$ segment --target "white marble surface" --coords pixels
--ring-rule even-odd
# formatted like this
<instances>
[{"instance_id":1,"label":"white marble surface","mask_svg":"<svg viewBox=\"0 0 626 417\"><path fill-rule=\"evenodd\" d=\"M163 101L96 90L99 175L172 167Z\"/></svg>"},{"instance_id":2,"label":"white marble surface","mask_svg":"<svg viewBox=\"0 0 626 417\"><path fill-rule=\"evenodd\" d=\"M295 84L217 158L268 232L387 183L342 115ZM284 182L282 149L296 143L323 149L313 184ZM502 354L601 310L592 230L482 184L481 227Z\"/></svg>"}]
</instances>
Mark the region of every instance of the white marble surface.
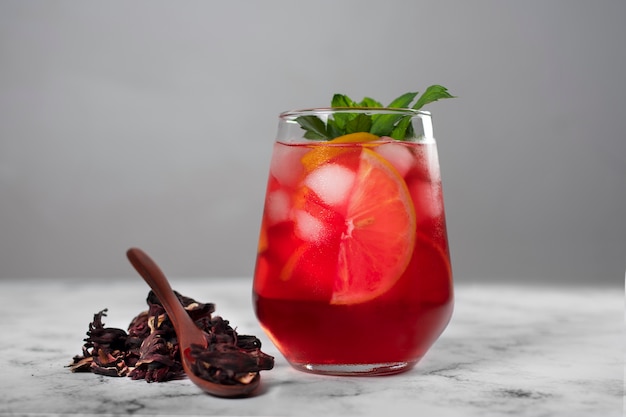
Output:
<instances>
[{"instance_id":1,"label":"white marble surface","mask_svg":"<svg viewBox=\"0 0 626 417\"><path fill-rule=\"evenodd\" d=\"M105 307L109 309L106 326L125 328L135 314L145 309L144 299L149 289L138 276L123 280L104 280L100 282L82 282L65 280L11 281L0 283L0 370L0 415L20 416L33 415L240 415L312 416L329 415L500 416L621 416L624 410L624 294L621 288L553 288L488 285L457 286L455 314L447 330L415 370L397 376L360 378L326 377L301 373L290 368L258 327L251 308L249 279L172 280L175 289L200 301L217 303L217 313L230 320L240 333L260 336L264 343L263 351L276 356L276 369L263 373L263 387L255 397L244 399L221 399L205 395L187 380L150 384L125 378L112 378L87 373L73 374L65 367L80 350L87 326L94 313Z\"/></svg>"}]
</instances>

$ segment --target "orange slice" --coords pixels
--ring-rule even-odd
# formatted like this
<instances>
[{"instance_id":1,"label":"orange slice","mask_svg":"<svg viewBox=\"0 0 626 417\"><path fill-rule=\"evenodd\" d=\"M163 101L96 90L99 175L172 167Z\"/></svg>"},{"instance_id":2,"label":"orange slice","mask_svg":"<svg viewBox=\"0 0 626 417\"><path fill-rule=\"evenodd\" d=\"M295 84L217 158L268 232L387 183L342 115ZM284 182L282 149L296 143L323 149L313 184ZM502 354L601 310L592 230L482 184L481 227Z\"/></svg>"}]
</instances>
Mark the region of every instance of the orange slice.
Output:
<instances>
[{"instance_id":1,"label":"orange slice","mask_svg":"<svg viewBox=\"0 0 626 417\"><path fill-rule=\"evenodd\" d=\"M368 301L377 297L389 290L398 280L408 265L415 246L416 217L413 203L404 180L390 163L371 150L363 148L361 153L359 166L348 202L345 217L346 228L341 235L337 260L337 272L333 285L332 304L354 304Z\"/></svg>"},{"instance_id":2,"label":"orange slice","mask_svg":"<svg viewBox=\"0 0 626 417\"><path fill-rule=\"evenodd\" d=\"M361 146L336 148L339 153L330 160L318 160L317 167L309 167L309 171L303 180L301 191L294 198L294 234L305 243L303 248L295 248L281 275L282 280L305 287L303 280L316 280L315 287L323 293L329 293L330 304L353 304L369 301L388 291L397 282L409 263L415 246L416 220L415 208L404 180L390 163L372 150ZM317 276L323 269L324 277ZM325 255L319 258L320 249ZM313 256L317 256L318 261L313 261Z\"/></svg>"},{"instance_id":3,"label":"orange slice","mask_svg":"<svg viewBox=\"0 0 626 417\"><path fill-rule=\"evenodd\" d=\"M355 132L349 134L343 135L335 138L329 141L329 143L362 143L374 141L379 139L379 136L372 134L368 132Z\"/></svg>"},{"instance_id":4,"label":"orange slice","mask_svg":"<svg viewBox=\"0 0 626 417\"><path fill-rule=\"evenodd\" d=\"M345 148L336 145L354 143L365 143L374 141L379 139L380 137L367 132L357 132L337 137L327 142L317 145L309 152L302 157L302 164L307 172L311 171L322 164L328 161L345 151Z\"/></svg>"}]
</instances>

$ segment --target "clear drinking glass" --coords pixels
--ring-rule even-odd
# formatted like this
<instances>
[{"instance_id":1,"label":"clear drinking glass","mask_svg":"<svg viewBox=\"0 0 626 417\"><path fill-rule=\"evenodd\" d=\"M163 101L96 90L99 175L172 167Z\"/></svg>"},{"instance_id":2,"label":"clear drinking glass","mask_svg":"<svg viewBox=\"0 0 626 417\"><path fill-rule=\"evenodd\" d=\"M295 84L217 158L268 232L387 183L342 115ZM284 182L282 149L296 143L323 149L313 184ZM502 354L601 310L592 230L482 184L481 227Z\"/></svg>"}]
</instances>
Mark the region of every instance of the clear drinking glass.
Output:
<instances>
[{"instance_id":1,"label":"clear drinking glass","mask_svg":"<svg viewBox=\"0 0 626 417\"><path fill-rule=\"evenodd\" d=\"M258 320L274 344L294 368L308 372L337 375L371 375L396 373L411 369L423 356L447 326L453 311L453 288L439 164L430 113L405 109L359 108L328 108L286 112L279 116L279 125L271 161L253 285L253 301ZM358 132L330 140L308 139L313 135L302 127L304 122L314 120L319 129L330 129L328 121L343 121L361 115L374 121L380 117L403 122L407 132L404 140Z\"/></svg>"}]
</instances>

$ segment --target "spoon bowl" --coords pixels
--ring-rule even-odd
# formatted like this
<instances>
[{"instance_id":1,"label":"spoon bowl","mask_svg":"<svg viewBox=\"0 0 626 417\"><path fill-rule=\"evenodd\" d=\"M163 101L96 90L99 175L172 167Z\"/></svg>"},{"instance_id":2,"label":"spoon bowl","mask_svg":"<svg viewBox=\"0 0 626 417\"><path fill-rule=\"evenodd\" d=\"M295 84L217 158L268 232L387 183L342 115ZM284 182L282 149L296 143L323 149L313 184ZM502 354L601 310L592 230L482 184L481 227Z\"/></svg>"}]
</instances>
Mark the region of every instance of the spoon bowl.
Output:
<instances>
[{"instance_id":1,"label":"spoon bowl","mask_svg":"<svg viewBox=\"0 0 626 417\"><path fill-rule=\"evenodd\" d=\"M133 266L159 299L174 327L177 336L183 369L191 381L209 394L220 397L240 397L249 395L257 388L260 382L260 376L258 372L249 383L229 385L215 383L199 377L193 372L194 357L190 354L192 345L201 345L204 349L208 347L208 335L194 323L172 289L165 275L158 266L145 252L137 248L132 248L127 251L127 258Z\"/></svg>"}]
</instances>

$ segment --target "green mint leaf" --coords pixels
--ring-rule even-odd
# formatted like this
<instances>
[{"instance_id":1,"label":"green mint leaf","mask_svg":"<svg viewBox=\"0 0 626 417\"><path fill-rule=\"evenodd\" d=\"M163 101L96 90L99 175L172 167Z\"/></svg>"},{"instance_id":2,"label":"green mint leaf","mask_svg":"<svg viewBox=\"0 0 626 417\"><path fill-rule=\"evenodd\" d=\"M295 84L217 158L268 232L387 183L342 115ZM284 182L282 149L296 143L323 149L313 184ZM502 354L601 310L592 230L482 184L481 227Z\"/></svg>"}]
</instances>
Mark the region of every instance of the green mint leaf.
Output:
<instances>
[{"instance_id":1,"label":"green mint leaf","mask_svg":"<svg viewBox=\"0 0 626 417\"><path fill-rule=\"evenodd\" d=\"M342 94L335 94L332 99L331 103L331 107L354 107L358 105L355 102L347 96ZM347 113L336 113L334 117L335 123L336 128L340 131L345 130L346 124L357 115L353 114Z\"/></svg>"},{"instance_id":2,"label":"green mint leaf","mask_svg":"<svg viewBox=\"0 0 626 417\"><path fill-rule=\"evenodd\" d=\"M372 115L345 112L347 113L335 113L333 118L329 118L326 122L315 116L300 116L295 119L305 131L304 138L316 140L329 140L346 134L358 132L368 132L378 136L389 136L397 140L404 140L415 137L414 129L409 115L380 114ZM438 85L430 85L411 108L417 110L430 103L447 98L454 98L445 87ZM343 94L334 94L331 103L332 107L350 108L354 107L377 108L385 107L379 102L367 96L358 103ZM418 92L410 92L402 95L393 100L387 107L392 108L408 108L417 96Z\"/></svg>"},{"instance_id":3,"label":"green mint leaf","mask_svg":"<svg viewBox=\"0 0 626 417\"><path fill-rule=\"evenodd\" d=\"M379 136L390 136L401 141L404 137L404 133L399 132L405 132L406 128L402 128L395 130L394 126L400 121L405 119L406 116L390 114L381 114L373 116L373 124L370 133ZM393 100L388 106L390 108L408 108L418 93L416 92L410 92L402 95ZM399 137L393 137L394 134Z\"/></svg>"},{"instance_id":4,"label":"green mint leaf","mask_svg":"<svg viewBox=\"0 0 626 417\"><path fill-rule=\"evenodd\" d=\"M448 89L440 85L430 85L426 90L419 98L418 100L412 108L416 110L420 109L425 105L432 102L436 101L440 99L451 98L456 98L448 93Z\"/></svg>"},{"instance_id":5,"label":"green mint leaf","mask_svg":"<svg viewBox=\"0 0 626 417\"><path fill-rule=\"evenodd\" d=\"M365 97L359 104L358 102L358 106L362 107L375 108L379 108L384 106L379 102L369 97Z\"/></svg>"},{"instance_id":6,"label":"green mint leaf","mask_svg":"<svg viewBox=\"0 0 626 417\"><path fill-rule=\"evenodd\" d=\"M372 125L372 119L370 115L364 114L357 114L355 118L349 121L346 126L346 134L350 133L361 132L370 132Z\"/></svg>"},{"instance_id":7,"label":"green mint leaf","mask_svg":"<svg viewBox=\"0 0 626 417\"><path fill-rule=\"evenodd\" d=\"M345 124L340 126L338 122L341 118L336 117L344 114L335 113L335 119L328 119L326 127L326 134L328 139L331 139L343 135L347 128L346 124L350 122L347 120Z\"/></svg>"},{"instance_id":8,"label":"green mint leaf","mask_svg":"<svg viewBox=\"0 0 626 417\"><path fill-rule=\"evenodd\" d=\"M347 96L342 94L335 94L332 99L331 102L331 107L357 107L357 104Z\"/></svg>"},{"instance_id":9,"label":"green mint leaf","mask_svg":"<svg viewBox=\"0 0 626 417\"><path fill-rule=\"evenodd\" d=\"M330 139L327 134L326 126L322 120L315 116L300 116L295 119L301 127L307 131L305 135L306 139Z\"/></svg>"},{"instance_id":10,"label":"green mint leaf","mask_svg":"<svg viewBox=\"0 0 626 417\"><path fill-rule=\"evenodd\" d=\"M306 131L303 135L304 138L311 140L329 140L329 138L325 136L322 136L314 132L310 131Z\"/></svg>"},{"instance_id":11,"label":"green mint leaf","mask_svg":"<svg viewBox=\"0 0 626 417\"><path fill-rule=\"evenodd\" d=\"M410 92L402 95L392 101L387 107L392 108L409 108L409 107L411 103L417 95L419 93L415 92Z\"/></svg>"},{"instance_id":12,"label":"green mint leaf","mask_svg":"<svg viewBox=\"0 0 626 417\"><path fill-rule=\"evenodd\" d=\"M411 132L412 133L413 131L411 123L411 118L405 115L396 125L388 136L392 137L394 139L399 140L403 140L407 138L407 133Z\"/></svg>"},{"instance_id":13,"label":"green mint leaf","mask_svg":"<svg viewBox=\"0 0 626 417\"><path fill-rule=\"evenodd\" d=\"M402 119L406 117L406 116L394 114L382 114L377 116L372 125L370 132L371 133L378 136L389 136L391 133L396 123Z\"/></svg>"}]
</instances>

